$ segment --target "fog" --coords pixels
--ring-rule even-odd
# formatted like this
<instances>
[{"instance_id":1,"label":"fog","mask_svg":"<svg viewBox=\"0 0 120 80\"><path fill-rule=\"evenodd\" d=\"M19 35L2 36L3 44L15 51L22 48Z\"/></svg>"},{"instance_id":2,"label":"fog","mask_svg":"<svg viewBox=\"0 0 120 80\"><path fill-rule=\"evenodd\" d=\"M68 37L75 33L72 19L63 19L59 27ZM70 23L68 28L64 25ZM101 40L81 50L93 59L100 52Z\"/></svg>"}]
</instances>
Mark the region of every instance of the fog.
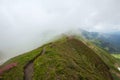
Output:
<instances>
[{"instance_id":1,"label":"fog","mask_svg":"<svg viewBox=\"0 0 120 80\"><path fill-rule=\"evenodd\" d=\"M10 58L25 52L29 51L38 47L44 44L48 41L52 39L56 36L67 31L81 28L89 31L106 32L111 32L120 31L120 0L0 0L0 57L1 61L0 62L4 61Z\"/></svg>"}]
</instances>

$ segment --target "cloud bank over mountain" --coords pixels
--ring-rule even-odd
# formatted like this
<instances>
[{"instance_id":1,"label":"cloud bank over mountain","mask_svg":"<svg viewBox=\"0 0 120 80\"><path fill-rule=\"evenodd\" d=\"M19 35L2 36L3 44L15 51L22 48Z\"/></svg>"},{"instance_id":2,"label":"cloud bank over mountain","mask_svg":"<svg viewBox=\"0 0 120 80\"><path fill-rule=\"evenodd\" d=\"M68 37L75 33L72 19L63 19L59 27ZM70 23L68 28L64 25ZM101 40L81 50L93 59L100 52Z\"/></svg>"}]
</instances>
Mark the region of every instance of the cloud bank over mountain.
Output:
<instances>
[{"instance_id":1,"label":"cloud bank over mountain","mask_svg":"<svg viewBox=\"0 0 120 80\"><path fill-rule=\"evenodd\" d=\"M32 28L32 30L36 30L36 28L43 31L44 29L59 28L61 27L63 29L73 27L79 27L90 30L103 31L108 31L108 27L110 31L113 30L120 30L120 1L118 0L77 0L62 0L58 1L54 0L1 0L0 3L0 17L1 24L0 22L1 30L2 31L11 29L16 31L16 29L19 31L24 29L25 30L30 29L30 32Z\"/></svg>"},{"instance_id":2,"label":"cloud bank over mountain","mask_svg":"<svg viewBox=\"0 0 120 80\"><path fill-rule=\"evenodd\" d=\"M1 53L5 53L9 56L8 54L13 54L20 53L38 46L47 40L49 40L49 38L45 38L49 36L51 38L68 30L79 28L85 29L90 31L105 32L109 32L120 31L120 1L118 0L0 0L0 48Z\"/></svg>"}]
</instances>

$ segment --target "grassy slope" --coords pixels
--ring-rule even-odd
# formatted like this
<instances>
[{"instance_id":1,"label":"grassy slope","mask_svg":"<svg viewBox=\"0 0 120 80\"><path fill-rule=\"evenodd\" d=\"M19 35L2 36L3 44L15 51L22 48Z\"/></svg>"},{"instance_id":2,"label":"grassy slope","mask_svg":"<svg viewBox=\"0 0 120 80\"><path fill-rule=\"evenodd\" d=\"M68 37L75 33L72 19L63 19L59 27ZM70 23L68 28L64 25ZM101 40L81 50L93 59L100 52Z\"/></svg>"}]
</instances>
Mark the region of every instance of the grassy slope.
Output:
<instances>
[{"instance_id":1,"label":"grassy slope","mask_svg":"<svg viewBox=\"0 0 120 80\"><path fill-rule=\"evenodd\" d=\"M120 54L110 54L116 58L120 59Z\"/></svg>"},{"instance_id":2,"label":"grassy slope","mask_svg":"<svg viewBox=\"0 0 120 80\"><path fill-rule=\"evenodd\" d=\"M24 66L32 59L41 52L42 48L43 47L39 48L38 48L34 50L24 54L11 59L4 64L3 66L9 64L10 63L17 62L18 66L17 64L17 67L14 68L7 72L3 75L3 80L23 80L24 73L23 72Z\"/></svg>"},{"instance_id":3,"label":"grassy slope","mask_svg":"<svg viewBox=\"0 0 120 80\"><path fill-rule=\"evenodd\" d=\"M71 40L60 41L53 43L50 45L46 47L46 53L42 56L35 60L34 65L35 65L34 68L35 69L34 76L33 75L34 80L58 80L56 79L65 80L112 80L110 76L108 67L106 65L98 56L95 52L81 42L75 39L71 39Z\"/></svg>"},{"instance_id":4,"label":"grassy slope","mask_svg":"<svg viewBox=\"0 0 120 80\"><path fill-rule=\"evenodd\" d=\"M117 59L120 63L120 54L111 54L112 56L116 58L116 61ZM120 76L119 79L114 73L113 76L117 79L115 80L120 80ZM120 67L120 66L119 65L119 67Z\"/></svg>"},{"instance_id":5,"label":"grassy slope","mask_svg":"<svg viewBox=\"0 0 120 80\"><path fill-rule=\"evenodd\" d=\"M61 39L63 40L56 41L56 42L45 45L46 51L46 53L35 60L34 65L34 70L35 68L34 74L33 76L34 80L54 80L58 79L65 80L98 80L110 80L109 73L107 66L103 62L107 63L111 69L114 69L113 64L117 63L116 62L116 60L110 56L105 52L101 50L94 49L95 51L94 53L94 51L86 46L81 42L75 40L67 41L65 40L67 39ZM18 56L10 60L6 63L3 65L5 65L12 62L17 62L18 64L19 65L15 68L14 68L8 72L6 72L3 76L4 80L23 80L23 69L26 63L34 57L41 52L42 48L43 47L41 47L25 54ZM98 57L95 52L97 52L97 53L101 58ZM100 61L103 60L104 62Z\"/></svg>"},{"instance_id":6,"label":"grassy slope","mask_svg":"<svg viewBox=\"0 0 120 80\"><path fill-rule=\"evenodd\" d=\"M91 49L95 51L98 56L109 66L111 73L113 76L115 80L120 80L120 76L118 76L112 72L115 72L120 75L120 70L119 72L116 66L116 63L119 67L120 65L120 60L115 58L112 56L107 52L101 48L97 46L92 43L89 43L91 42L87 40L82 38L83 37L77 36L77 39L81 40L81 41L91 48Z\"/></svg>"}]
</instances>

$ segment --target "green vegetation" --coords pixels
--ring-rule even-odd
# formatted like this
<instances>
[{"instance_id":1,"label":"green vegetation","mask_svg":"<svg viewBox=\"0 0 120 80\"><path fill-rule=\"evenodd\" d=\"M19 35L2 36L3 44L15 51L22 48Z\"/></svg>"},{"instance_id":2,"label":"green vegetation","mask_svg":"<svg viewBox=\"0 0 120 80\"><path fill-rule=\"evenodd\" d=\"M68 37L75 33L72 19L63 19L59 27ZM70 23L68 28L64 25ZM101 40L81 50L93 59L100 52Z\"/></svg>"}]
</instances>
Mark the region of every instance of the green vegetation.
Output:
<instances>
[{"instance_id":1,"label":"green vegetation","mask_svg":"<svg viewBox=\"0 0 120 80\"><path fill-rule=\"evenodd\" d=\"M16 62L18 64L17 67L14 68L7 72L6 71L2 77L3 77L3 80L23 80L24 75L23 70L24 70L24 66L32 59L37 55L39 54L42 49L42 47L37 49L36 49L27 53L21 55L11 59L8 61L3 65L2 64L2 68L3 66L8 64L11 63Z\"/></svg>"},{"instance_id":2,"label":"green vegetation","mask_svg":"<svg viewBox=\"0 0 120 80\"><path fill-rule=\"evenodd\" d=\"M24 68L27 63L34 58L39 54L40 54L44 47L45 50L45 53L34 60L34 67L33 80L113 80L112 77L113 75L114 80L119 80L119 77L114 73L112 72L117 72L115 73L119 74L119 72L115 66L115 64L120 65L120 64L117 59L116 59L106 52L98 47L96 47L96 46L80 37L64 37L54 42L52 42L34 50L16 57L11 59L5 63L2 67L8 64L13 62L17 62L18 63L17 67L14 68L7 72L6 72L2 75L3 79L4 80L23 80L24 76Z\"/></svg>"},{"instance_id":3,"label":"green vegetation","mask_svg":"<svg viewBox=\"0 0 120 80\"><path fill-rule=\"evenodd\" d=\"M115 53L118 52L116 53L120 52L120 40L119 42L120 38L120 35L117 33L109 33L105 34L107 33L92 32L87 31L83 30L81 32L82 37L83 35L84 37L85 38L94 44L100 47L102 47L102 48L110 53Z\"/></svg>"},{"instance_id":4,"label":"green vegetation","mask_svg":"<svg viewBox=\"0 0 120 80\"><path fill-rule=\"evenodd\" d=\"M103 50L103 48L95 45L88 40L85 39L79 36L77 36L77 40L78 38L80 40L84 43L94 51L95 51L98 56L109 66L110 70L111 74L112 73L114 80L120 80L120 76L118 75L120 75L120 71L118 71L117 67L118 69L118 65L120 68L120 59L117 59L109 54L107 51ZM117 65L117 66L116 67L116 65Z\"/></svg>"},{"instance_id":5,"label":"green vegetation","mask_svg":"<svg viewBox=\"0 0 120 80\"><path fill-rule=\"evenodd\" d=\"M110 54L116 58L120 59L120 54Z\"/></svg>"},{"instance_id":6,"label":"green vegetation","mask_svg":"<svg viewBox=\"0 0 120 80\"><path fill-rule=\"evenodd\" d=\"M75 39L71 39L71 40L62 41L58 41L54 43L50 44L52 45L47 46L46 50L46 54L42 56L35 60L34 65L35 65L34 68L35 72L34 73L34 77L33 75L34 80L55 80L59 79L66 80L111 80L111 76L108 75L110 75L108 67L105 64L96 54L96 53L92 51L92 50L81 42Z\"/></svg>"}]
</instances>

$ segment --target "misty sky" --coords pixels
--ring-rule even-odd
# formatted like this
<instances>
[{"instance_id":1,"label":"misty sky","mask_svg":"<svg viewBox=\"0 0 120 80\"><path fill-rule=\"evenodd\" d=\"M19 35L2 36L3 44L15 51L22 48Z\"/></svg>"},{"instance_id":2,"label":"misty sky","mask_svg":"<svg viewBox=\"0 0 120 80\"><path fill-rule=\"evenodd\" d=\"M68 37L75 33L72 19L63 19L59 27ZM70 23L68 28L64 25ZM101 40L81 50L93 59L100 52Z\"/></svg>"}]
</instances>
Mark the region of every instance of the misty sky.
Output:
<instances>
[{"instance_id":1,"label":"misty sky","mask_svg":"<svg viewBox=\"0 0 120 80\"><path fill-rule=\"evenodd\" d=\"M24 52L31 50L45 43L49 40L53 38L53 37L69 30L81 28L87 30L92 31L105 32L109 32L120 31L120 0L0 0L0 54L2 57L0 56L0 58L8 58L12 57L21 53Z\"/></svg>"}]
</instances>

